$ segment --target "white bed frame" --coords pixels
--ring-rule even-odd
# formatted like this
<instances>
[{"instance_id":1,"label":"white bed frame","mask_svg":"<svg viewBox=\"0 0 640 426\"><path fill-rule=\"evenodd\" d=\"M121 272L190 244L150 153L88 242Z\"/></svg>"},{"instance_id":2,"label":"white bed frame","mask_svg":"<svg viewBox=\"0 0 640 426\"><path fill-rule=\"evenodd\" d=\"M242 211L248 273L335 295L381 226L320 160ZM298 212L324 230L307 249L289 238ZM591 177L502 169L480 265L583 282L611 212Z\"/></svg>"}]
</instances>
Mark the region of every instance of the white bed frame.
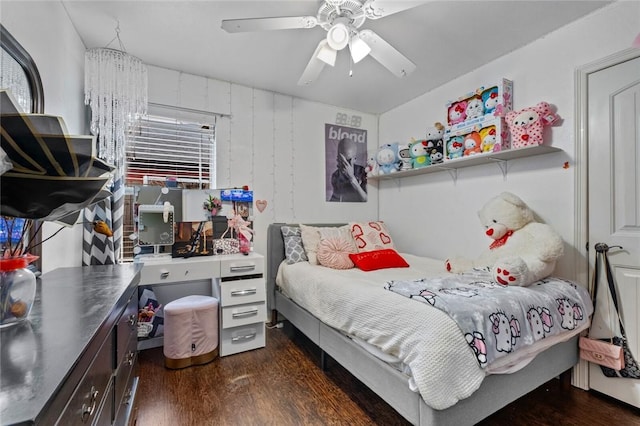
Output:
<instances>
[{"instance_id":1,"label":"white bed frame","mask_svg":"<svg viewBox=\"0 0 640 426\"><path fill-rule=\"evenodd\" d=\"M278 268L284 257L284 245L280 228L286 225L293 226L297 224L274 223L268 226L267 253L267 303L272 312L272 321L277 321L279 313L330 356L384 400L411 423L417 425L471 425L476 423L510 403L571 368L579 361L577 340L577 336L564 343L556 344L539 355L528 365L516 373L510 374L491 375L485 378L480 388L468 398L445 410L436 410L426 405L419 394L409 389L406 375L391 367L371 354L338 331L325 324L278 291L275 281ZM344 224L311 224L315 226L340 226Z\"/></svg>"}]
</instances>

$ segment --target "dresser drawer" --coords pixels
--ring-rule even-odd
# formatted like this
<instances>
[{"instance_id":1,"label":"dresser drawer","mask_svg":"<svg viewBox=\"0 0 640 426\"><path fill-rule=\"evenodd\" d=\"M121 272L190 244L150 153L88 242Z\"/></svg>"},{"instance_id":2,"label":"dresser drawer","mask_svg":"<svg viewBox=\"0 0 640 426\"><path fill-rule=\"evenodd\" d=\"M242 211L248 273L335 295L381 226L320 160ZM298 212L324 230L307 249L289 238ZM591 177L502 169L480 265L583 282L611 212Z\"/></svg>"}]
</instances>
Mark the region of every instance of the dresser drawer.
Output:
<instances>
[{"instance_id":1,"label":"dresser drawer","mask_svg":"<svg viewBox=\"0 0 640 426\"><path fill-rule=\"evenodd\" d=\"M217 263L212 261L191 262L185 261L178 261L168 264L164 264L145 263L141 271L140 281L139 285L146 285L168 283L180 282L205 279L210 279L218 274Z\"/></svg>"},{"instance_id":2,"label":"dresser drawer","mask_svg":"<svg viewBox=\"0 0 640 426\"><path fill-rule=\"evenodd\" d=\"M127 352L131 350L131 341L137 342L137 323L138 305L137 294L129 300L123 312L116 325L116 356L115 361L117 367L122 361ZM134 351L136 346L134 344Z\"/></svg>"},{"instance_id":3,"label":"dresser drawer","mask_svg":"<svg viewBox=\"0 0 640 426\"><path fill-rule=\"evenodd\" d=\"M85 375L76 388L66 407L63 411L57 423L61 425L70 426L76 425L83 426L88 424L92 424L97 416L99 407L107 391L110 381L112 373L112 356L113 348L110 337L104 343L93 360ZM111 398L108 394L106 397Z\"/></svg>"},{"instance_id":4,"label":"dresser drawer","mask_svg":"<svg viewBox=\"0 0 640 426\"><path fill-rule=\"evenodd\" d=\"M137 375L137 335L133 335L125 348L124 355L119 361L115 374L115 401L117 407L126 392L131 377Z\"/></svg>"},{"instance_id":5,"label":"dresser drawer","mask_svg":"<svg viewBox=\"0 0 640 426\"><path fill-rule=\"evenodd\" d=\"M266 304L263 302L252 304L246 304L227 307L222 308L222 328L226 329L243 325L266 321Z\"/></svg>"},{"instance_id":6,"label":"dresser drawer","mask_svg":"<svg viewBox=\"0 0 640 426\"><path fill-rule=\"evenodd\" d=\"M266 300L266 287L264 278L253 278L251 279L236 280L228 281L224 281L220 283L221 300L220 302L221 306L228 306L246 303L250 303L264 301Z\"/></svg>"},{"instance_id":7,"label":"dresser drawer","mask_svg":"<svg viewBox=\"0 0 640 426\"><path fill-rule=\"evenodd\" d=\"M246 326L237 327L229 329L223 329L221 334L220 357L263 347L265 346L265 327L263 322Z\"/></svg>"},{"instance_id":8,"label":"dresser drawer","mask_svg":"<svg viewBox=\"0 0 640 426\"><path fill-rule=\"evenodd\" d=\"M93 426L109 426L112 424L113 404L113 398L109 397L113 389L113 382L110 382L108 388L106 392L107 397L103 398L102 404L98 410L97 416L92 425Z\"/></svg>"},{"instance_id":9,"label":"dresser drawer","mask_svg":"<svg viewBox=\"0 0 640 426\"><path fill-rule=\"evenodd\" d=\"M252 257L247 258L243 257L232 256L232 258L221 259L221 278L257 274L262 274L264 270L264 259L261 257L256 258Z\"/></svg>"}]
</instances>

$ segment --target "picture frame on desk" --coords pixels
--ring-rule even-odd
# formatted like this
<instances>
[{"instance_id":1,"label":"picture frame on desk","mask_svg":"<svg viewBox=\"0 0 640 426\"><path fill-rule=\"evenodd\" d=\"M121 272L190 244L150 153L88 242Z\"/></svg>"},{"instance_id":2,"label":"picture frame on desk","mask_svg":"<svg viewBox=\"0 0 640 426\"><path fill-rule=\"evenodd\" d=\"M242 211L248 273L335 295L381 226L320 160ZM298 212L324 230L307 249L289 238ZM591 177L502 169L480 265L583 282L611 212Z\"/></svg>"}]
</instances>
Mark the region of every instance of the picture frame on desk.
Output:
<instances>
[{"instance_id":1,"label":"picture frame on desk","mask_svg":"<svg viewBox=\"0 0 640 426\"><path fill-rule=\"evenodd\" d=\"M227 229L227 218L224 216L212 216L211 220L199 222L176 222L174 229L174 243L172 247L172 258L202 256L211 256L215 254L213 247L213 240L221 237Z\"/></svg>"}]
</instances>

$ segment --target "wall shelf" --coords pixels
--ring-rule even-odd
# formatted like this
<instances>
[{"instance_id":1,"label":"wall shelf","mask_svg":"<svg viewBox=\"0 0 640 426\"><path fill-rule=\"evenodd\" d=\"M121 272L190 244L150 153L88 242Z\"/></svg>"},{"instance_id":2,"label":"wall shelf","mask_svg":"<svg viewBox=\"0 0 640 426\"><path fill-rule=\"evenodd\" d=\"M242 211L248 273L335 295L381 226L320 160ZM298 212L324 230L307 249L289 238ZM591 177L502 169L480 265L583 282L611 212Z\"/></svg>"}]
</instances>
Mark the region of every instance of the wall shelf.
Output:
<instances>
[{"instance_id":1,"label":"wall shelf","mask_svg":"<svg viewBox=\"0 0 640 426\"><path fill-rule=\"evenodd\" d=\"M561 149L550 146L537 146L508 150L492 153L480 154L446 161L442 163L428 166L422 168L395 172L395 173L373 176L369 176L368 179L375 180L380 180L395 179L412 176L444 171L448 171L452 176L455 182L457 178L457 170L461 168L493 163L497 164L505 177L506 175L506 161L513 159L539 155L562 151Z\"/></svg>"}]
</instances>

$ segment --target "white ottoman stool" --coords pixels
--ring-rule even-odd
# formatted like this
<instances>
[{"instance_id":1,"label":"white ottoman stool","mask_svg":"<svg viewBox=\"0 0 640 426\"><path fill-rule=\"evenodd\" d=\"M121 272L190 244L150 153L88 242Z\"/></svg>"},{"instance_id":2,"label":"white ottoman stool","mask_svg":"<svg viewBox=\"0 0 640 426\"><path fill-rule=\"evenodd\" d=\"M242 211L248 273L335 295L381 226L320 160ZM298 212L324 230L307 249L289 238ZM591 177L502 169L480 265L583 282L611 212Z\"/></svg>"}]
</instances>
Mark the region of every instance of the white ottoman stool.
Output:
<instances>
[{"instance_id":1,"label":"white ottoman stool","mask_svg":"<svg viewBox=\"0 0 640 426\"><path fill-rule=\"evenodd\" d=\"M172 301L164 306L164 346L163 351L165 358L165 367L172 369L177 369L195 365L205 364L213 360L218 354L218 300L212 297L199 295L191 295Z\"/></svg>"}]
</instances>

